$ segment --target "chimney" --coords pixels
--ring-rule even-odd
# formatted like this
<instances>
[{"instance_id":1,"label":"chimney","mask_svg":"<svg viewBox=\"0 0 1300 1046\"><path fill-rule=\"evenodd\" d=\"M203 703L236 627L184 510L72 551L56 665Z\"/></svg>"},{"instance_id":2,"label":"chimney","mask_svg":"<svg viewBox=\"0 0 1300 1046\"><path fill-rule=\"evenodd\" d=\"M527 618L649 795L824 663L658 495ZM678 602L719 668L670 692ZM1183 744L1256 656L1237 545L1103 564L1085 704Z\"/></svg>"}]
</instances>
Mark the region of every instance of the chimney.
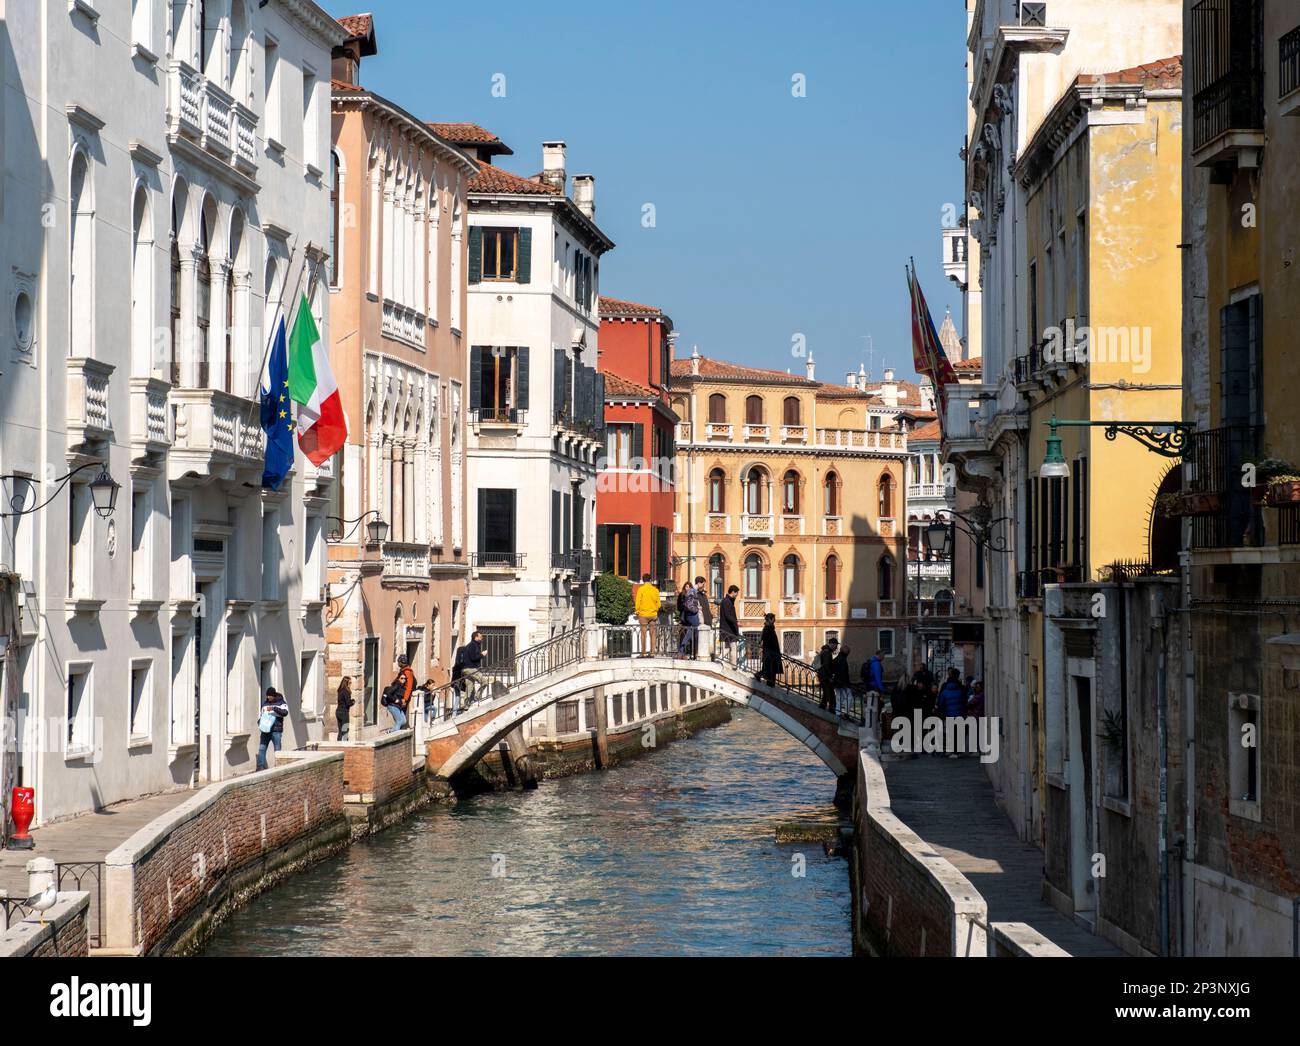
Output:
<instances>
[{"instance_id":1,"label":"chimney","mask_svg":"<svg viewBox=\"0 0 1300 1046\"><path fill-rule=\"evenodd\" d=\"M856 376L854 372L850 371L846 372L845 384L851 388L857 388Z\"/></svg>"},{"instance_id":2,"label":"chimney","mask_svg":"<svg viewBox=\"0 0 1300 1046\"><path fill-rule=\"evenodd\" d=\"M865 391L867 387L867 377L864 364L860 364L858 376L857 386L859 390Z\"/></svg>"},{"instance_id":3,"label":"chimney","mask_svg":"<svg viewBox=\"0 0 1300 1046\"><path fill-rule=\"evenodd\" d=\"M810 351L806 363L806 376L808 381L815 381L815 362L813 354Z\"/></svg>"},{"instance_id":4,"label":"chimney","mask_svg":"<svg viewBox=\"0 0 1300 1046\"><path fill-rule=\"evenodd\" d=\"M879 390L882 401L888 406L895 407L899 404L899 387L894 379L894 369L886 367L884 371L884 382Z\"/></svg>"},{"instance_id":5,"label":"chimney","mask_svg":"<svg viewBox=\"0 0 1300 1046\"><path fill-rule=\"evenodd\" d=\"M543 142L543 169L541 173L541 179L556 188L563 194L566 190L566 171L565 167L566 153L566 144L562 141Z\"/></svg>"},{"instance_id":6,"label":"chimney","mask_svg":"<svg viewBox=\"0 0 1300 1046\"><path fill-rule=\"evenodd\" d=\"M573 202L582 213L589 219L594 221L595 212L594 189L595 175L586 174L574 175L573 182Z\"/></svg>"},{"instance_id":7,"label":"chimney","mask_svg":"<svg viewBox=\"0 0 1300 1046\"><path fill-rule=\"evenodd\" d=\"M894 382L894 372L893 368L885 368L884 373L884 381L888 383Z\"/></svg>"},{"instance_id":8,"label":"chimney","mask_svg":"<svg viewBox=\"0 0 1300 1046\"><path fill-rule=\"evenodd\" d=\"M692 350L691 361L692 375L699 376L700 372L700 365L701 357L698 349L698 345L694 345Z\"/></svg>"}]
</instances>

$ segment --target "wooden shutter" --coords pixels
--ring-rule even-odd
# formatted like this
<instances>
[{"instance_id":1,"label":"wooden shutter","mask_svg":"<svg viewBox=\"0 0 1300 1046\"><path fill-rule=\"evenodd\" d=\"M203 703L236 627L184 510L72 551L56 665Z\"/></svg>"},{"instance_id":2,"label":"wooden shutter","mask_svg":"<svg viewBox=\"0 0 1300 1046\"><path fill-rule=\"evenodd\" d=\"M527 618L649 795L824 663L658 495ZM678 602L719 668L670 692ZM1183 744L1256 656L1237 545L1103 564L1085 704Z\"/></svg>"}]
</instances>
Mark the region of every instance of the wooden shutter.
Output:
<instances>
[{"instance_id":1,"label":"wooden shutter","mask_svg":"<svg viewBox=\"0 0 1300 1046\"><path fill-rule=\"evenodd\" d=\"M639 579L641 572L641 525L632 525L630 531L629 548L627 570L627 577L631 579Z\"/></svg>"},{"instance_id":2,"label":"wooden shutter","mask_svg":"<svg viewBox=\"0 0 1300 1046\"><path fill-rule=\"evenodd\" d=\"M631 443L631 454L634 461L642 459L644 455L643 436L644 427L641 423L637 422L632 424L631 429L632 438ZM634 464L632 467L639 467Z\"/></svg>"},{"instance_id":3,"label":"wooden shutter","mask_svg":"<svg viewBox=\"0 0 1300 1046\"><path fill-rule=\"evenodd\" d=\"M516 382L516 407L521 410L527 410L529 406L529 348L525 346L516 348L516 363L517 371Z\"/></svg>"},{"instance_id":4,"label":"wooden shutter","mask_svg":"<svg viewBox=\"0 0 1300 1046\"><path fill-rule=\"evenodd\" d=\"M486 550L487 518L488 493L486 489L480 488L477 493L477 550L481 558Z\"/></svg>"},{"instance_id":5,"label":"wooden shutter","mask_svg":"<svg viewBox=\"0 0 1300 1046\"><path fill-rule=\"evenodd\" d=\"M574 545L572 538L572 494L563 492L562 499L562 522L561 520L563 550L568 551L573 549Z\"/></svg>"},{"instance_id":6,"label":"wooden shutter","mask_svg":"<svg viewBox=\"0 0 1300 1046\"><path fill-rule=\"evenodd\" d=\"M596 528L596 536L597 568L602 571L613 569L610 558L609 525L598 524Z\"/></svg>"},{"instance_id":7,"label":"wooden shutter","mask_svg":"<svg viewBox=\"0 0 1300 1046\"><path fill-rule=\"evenodd\" d=\"M598 435L603 438L605 427L605 411L604 407L605 397L605 375L597 371L593 374L595 410L593 422ZM636 428L639 435L640 426Z\"/></svg>"},{"instance_id":8,"label":"wooden shutter","mask_svg":"<svg viewBox=\"0 0 1300 1046\"><path fill-rule=\"evenodd\" d=\"M482 278L482 235L483 231L481 226L471 226L469 233L468 258L468 283L473 284L480 283Z\"/></svg>"},{"instance_id":9,"label":"wooden shutter","mask_svg":"<svg viewBox=\"0 0 1300 1046\"><path fill-rule=\"evenodd\" d=\"M551 493L551 549L553 553L560 553L566 550L562 544L563 509L561 492L554 489Z\"/></svg>"},{"instance_id":10,"label":"wooden shutter","mask_svg":"<svg viewBox=\"0 0 1300 1046\"><path fill-rule=\"evenodd\" d=\"M555 348L553 352L553 418L557 421L565 411L565 382L566 372L565 365L566 357L563 349Z\"/></svg>"},{"instance_id":11,"label":"wooden shutter","mask_svg":"<svg viewBox=\"0 0 1300 1046\"><path fill-rule=\"evenodd\" d=\"M521 284L529 284L531 277L531 264L532 232L531 228L523 227L518 230L518 265L517 282Z\"/></svg>"},{"instance_id":12,"label":"wooden shutter","mask_svg":"<svg viewBox=\"0 0 1300 1046\"><path fill-rule=\"evenodd\" d=\"M470 386L469 401L469 407L472 411L481 409L482 391L481 387L482 369L482 360L483 346L473 346L471 352L469 382Z\"/></svg>"}]
</instances>

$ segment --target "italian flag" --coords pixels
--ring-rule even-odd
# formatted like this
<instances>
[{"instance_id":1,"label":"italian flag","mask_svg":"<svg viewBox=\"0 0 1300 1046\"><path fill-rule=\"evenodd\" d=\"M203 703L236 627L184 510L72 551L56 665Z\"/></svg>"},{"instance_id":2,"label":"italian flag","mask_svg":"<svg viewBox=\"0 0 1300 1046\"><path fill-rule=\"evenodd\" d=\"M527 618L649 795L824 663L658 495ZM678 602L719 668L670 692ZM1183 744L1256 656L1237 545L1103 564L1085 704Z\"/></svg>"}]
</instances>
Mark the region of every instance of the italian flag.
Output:
<instances>
[{"instance_id":1,"label":"italian flag","mask_svg":"<svg viewBox=\"0 0 1300 1046\"><path fill-rule=\"evenodd\" d=\"M329 364L327 351L321 340L319 331L304 294L301 300L290 338L288 369L290 399L299 405L297 416L298 442L303 453L314 465L319 466L335 454L344 444L347 434L347 425L337 384Z\"/></svg>"}]
</instances>

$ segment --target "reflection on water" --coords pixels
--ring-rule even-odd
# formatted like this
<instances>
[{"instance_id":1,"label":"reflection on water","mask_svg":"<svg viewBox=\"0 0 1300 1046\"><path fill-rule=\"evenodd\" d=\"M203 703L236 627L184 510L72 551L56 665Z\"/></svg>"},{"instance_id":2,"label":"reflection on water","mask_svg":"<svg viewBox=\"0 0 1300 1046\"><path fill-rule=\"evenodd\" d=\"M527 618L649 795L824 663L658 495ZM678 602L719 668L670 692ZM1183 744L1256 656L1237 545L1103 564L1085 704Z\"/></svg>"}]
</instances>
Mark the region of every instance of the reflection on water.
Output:
<instances>
[{"instance_id":1,"label":"reflection on water","mask_svg":"<svg viewBox=\"0 0 1300 1046\"><path fill-rule=\"evenodd\" d=\"M825 857L820 843L776 844L775 825L805 818L834 820L834 778L810 752L756 713L739 710L731 722L609 771L542 783L538 791L480 796L453 807L434 807L265 894L225 923L206 950L209 955L850 954L849 876L843 859ZM797 853L807 861L805 877L792 875Z\"/></svg>"}]
</instances>

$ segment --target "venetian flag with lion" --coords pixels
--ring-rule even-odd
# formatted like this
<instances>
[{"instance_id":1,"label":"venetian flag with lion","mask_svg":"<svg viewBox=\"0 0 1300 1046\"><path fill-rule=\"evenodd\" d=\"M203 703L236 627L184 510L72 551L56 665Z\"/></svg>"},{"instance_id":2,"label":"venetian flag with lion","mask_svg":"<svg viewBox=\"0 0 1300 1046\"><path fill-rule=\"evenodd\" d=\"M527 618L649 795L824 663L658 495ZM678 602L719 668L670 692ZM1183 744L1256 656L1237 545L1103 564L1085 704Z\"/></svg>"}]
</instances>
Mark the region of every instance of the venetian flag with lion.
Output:
<instances>
[{"instance_id":1,"label":"venetian flag with lion","mask_svg":"<svg viewBox=\"0 0 1300 1046\"><path fill-rule=\"evenodd\" d=\"M347 424L338 387L328 360L328 352L323 343L305 294L301 299L289 342L289 396L298 405L297 420L298 444L303 453L314 465L319 466L335 454L346 442Z\"/></svg>"}]
</instances>

